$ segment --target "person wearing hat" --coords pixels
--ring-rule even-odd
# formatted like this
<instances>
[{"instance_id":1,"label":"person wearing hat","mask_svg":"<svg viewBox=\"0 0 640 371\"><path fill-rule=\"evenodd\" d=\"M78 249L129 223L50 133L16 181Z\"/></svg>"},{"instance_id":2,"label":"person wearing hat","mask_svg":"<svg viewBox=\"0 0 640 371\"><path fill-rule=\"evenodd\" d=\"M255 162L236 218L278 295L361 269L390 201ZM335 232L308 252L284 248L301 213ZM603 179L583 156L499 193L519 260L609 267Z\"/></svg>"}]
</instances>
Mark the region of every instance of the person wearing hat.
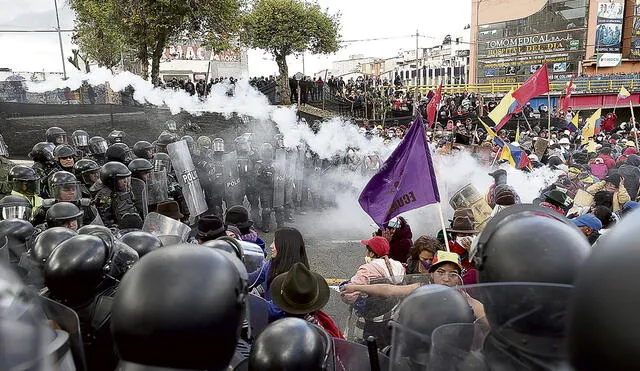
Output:
<instances>
[{"instance_id":1,"label":"person wearing hat","mask_svg":"<svg viewBox=\"0 0 640 371\"><path fill-rule=\"evenodd\" d=\"M455 253L444 251L438 251L434 257L433 262L429 269L428 273L433 284L455 287L463 284L461 274L463 269L459 255ZM404 297L408 296L414 291L424 284L422 283L415 283L407 285L393 285L389 284L363 285L349 283L340 287L341 291L341 295L345 295L356 292L363 292L369 295L385 297L393 296L398 297ZM484 317L484 309L481 303L468 295L464 295L473 310L476 318L480 318Z\"/></svg>"},{"instance_id":2,"label":"person wearing hat","mask_svg":"<svg viewBox=\"0 0 640 371\"><path fill-rule=\"evenodd\" d=\"M451 223L451 227L447 231L454 237L449 242L449 251L458 254L461 259L461 264L465 271L464 274L464 284L473 284L477 283L477 272L472 261L469 258L469 254L474 236L479 232L475 228L475 219L472 212L465 215L455 215Z\"/></svg>"},{"instance_id":3,"label":"person wearing hat","mask_svg":"<svg viewBox=\"0 0 640 371\"><path fill-rule=\"evenodd\" d=\"M553 189L543 194L545 200L538 205L551 209L564 216L566 212L565 213L565 209L567 201L567 194L557 189Z\"/></svg>"},{"instance_id":4,"label":"person wearing hat","mask_svg":"<svg viewBox=\"0 0 640 371\"><path fill-rule=\"evenodd\" d=\"M201 218L198 222L196 229L196 239L200 245L201 244L208 241L213 240L226 235L226 227L223 222L220 218L214 215L206 215Z\"/></svg>"},{"instance_id":5,"label":"person wearing hat","mask_svg":"<svg viewBox=\"0 0 640 371\"><path fill-rule=\"evenodd\" d=\"M254 223L250 218L248 210L244 207L240 205L235 205L226 210L224 224L228 226L231 225L237 227L241 234L239 238L244 241L258 244L264 251L266 247L265 242L259 237L257 233L252 227Z\"/></svg>"},{"instance_id":6,"label":"person wearing hat","mask_svg":"<svg viewBox=\"0 0 640 371\"><path fill-rule=\"evenodd\" d=\"M588 240L593 233L597 233L602 227L602 223L595 215L591 214L584 214L570 221L577 226L585 236Z\"/></svg>"},{"instance_id":7,"label":"person wearing hat","mask_svg":"<svg viewBox=\"0 0 640 371\"><path fill-rule=\"evenodd\" d=\"M330 290L326 281L320 274L310 271L308 267L302 263L295 263L290 270L275 277L270 286L273 303L285 312L288 317L299 317L311 323L318 325L324 329L334 338L344 339L342 334L331 317L321 310L328 302L330 295Z\"/></svg>"},{"instance_id":8,"label":"person wearing hat","mask_svg":"<svg viewBox=\"0 0 640 371\"><path fill-rule=\"evenodd\" d=\"M616 173L607 176L601 181L592 185L586 189L587 192L593 195L599 191L604 190L613 194L613 198L612 211L619 211L626 202L631 201L630 196L625 186L620 186L624 184L624 177L623 177Z\"/></svg>"},{"instance_id":9,"label":"person wearing hat","mask_svg":"<svg viewBox=\"0 0 640 371\"><path fill-rule=\"evenodd\" d=\"M185 216L180 212L179 204L175 201L170 200L159 203L157 206L156 212L160 214L179 221Z\"/></svg>"}]
</instances>

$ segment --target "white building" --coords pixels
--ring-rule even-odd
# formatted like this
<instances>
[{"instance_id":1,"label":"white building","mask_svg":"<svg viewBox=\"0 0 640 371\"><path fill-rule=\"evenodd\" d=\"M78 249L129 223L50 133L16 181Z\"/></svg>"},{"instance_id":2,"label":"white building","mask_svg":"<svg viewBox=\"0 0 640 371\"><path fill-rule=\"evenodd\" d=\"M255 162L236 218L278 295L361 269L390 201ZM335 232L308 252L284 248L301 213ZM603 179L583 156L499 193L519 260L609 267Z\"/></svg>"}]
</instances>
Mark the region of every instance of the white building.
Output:
<instances>
[{"instance_id":1,"label":"white building","mask_svg":"<svg viewBox=\"0 0 640 371\"><path fill-rule=\"evenodd\" d=\"M228 50L215 54L194 43L193 44L173 45L167 46L160 64L160 77L165 82L174 78L196 80L209 78L228 77L240 78L248 74L248 61L247 50L243 49L238 51L232 50Z\"/></svg>"}]
</instances>

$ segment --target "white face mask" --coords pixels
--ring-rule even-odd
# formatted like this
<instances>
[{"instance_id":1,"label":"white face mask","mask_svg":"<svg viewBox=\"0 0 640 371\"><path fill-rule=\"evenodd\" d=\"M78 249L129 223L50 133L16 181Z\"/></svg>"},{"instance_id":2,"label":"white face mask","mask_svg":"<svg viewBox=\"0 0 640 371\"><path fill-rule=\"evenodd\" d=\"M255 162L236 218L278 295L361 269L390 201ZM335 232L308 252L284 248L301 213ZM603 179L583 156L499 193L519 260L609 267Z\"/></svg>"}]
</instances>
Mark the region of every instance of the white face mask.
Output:
<instances>
[{"instance_id":1,"label":"white face mask","mask_svg":"<svg viewBox=\"0 0 640 371\"><path fill-rule=\"evenodd\" d=\"M365 263L370 263L375 259L369 256L365 256Z\"/></svg>"},{"instance_id":2,"label":"white face mask","mask_svg":"<svg viewBox=\"0 0 640 371\"><path fill-rule=\"evenodd\" d=\"M468 241L469 244L472 240L472 238L468 236L463 236L465 237L456 237L456 242L461 246L466 248L465 241Z\"/></svg>"}]
</instances>

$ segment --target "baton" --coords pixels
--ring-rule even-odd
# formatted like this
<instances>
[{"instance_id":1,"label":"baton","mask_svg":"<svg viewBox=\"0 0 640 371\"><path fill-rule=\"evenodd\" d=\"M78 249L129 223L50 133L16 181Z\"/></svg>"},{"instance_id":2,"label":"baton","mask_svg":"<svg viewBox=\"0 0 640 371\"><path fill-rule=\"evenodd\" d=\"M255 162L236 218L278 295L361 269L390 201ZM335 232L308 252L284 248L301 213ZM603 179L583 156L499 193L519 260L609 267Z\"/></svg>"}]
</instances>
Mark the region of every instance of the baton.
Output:
<instances>
[{"instance_id":1,"label":"baton","mask_svg":"<svg viewBox=\"0 0 640 371\"><path fill-rule=\"evenodd\" d=\"M368 350L371 371L381 371L380 367L378 354L376 338L373 336L369 336L366 341Z\"/></svg>"}]
</instances>

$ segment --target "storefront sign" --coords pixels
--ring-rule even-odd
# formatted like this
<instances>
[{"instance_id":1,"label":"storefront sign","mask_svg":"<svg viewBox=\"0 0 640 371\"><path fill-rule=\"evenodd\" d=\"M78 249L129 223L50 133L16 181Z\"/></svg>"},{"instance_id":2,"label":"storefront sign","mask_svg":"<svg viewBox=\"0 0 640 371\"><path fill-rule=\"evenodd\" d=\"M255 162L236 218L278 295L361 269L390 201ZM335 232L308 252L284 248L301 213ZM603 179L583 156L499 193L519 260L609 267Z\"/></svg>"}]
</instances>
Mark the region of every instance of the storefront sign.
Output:
<instances>
[{"instance_id":1,"label":"storefront sign","mask_svg":"<svg viewBox=\"0 0 640 371\"><path fill-rule=\"evenodd\" d=\"M622 54L620 53L605 53L601 54L598 54L597 59L597 66L600 67L616 67L620 65L622 60Z\"/></svg>"},{"instance_id":2,"label":"storefront sign","mask_svg":"<svg viewBox=\"0 0 640 371\"><path fill-rule=\"evenodd\" d=\"M599 53L618 53L621 51L622 31L624 12L624 0L607 0L598 2L598 6L596 32L596 43L595 50Z\"/></svg>"}]
</instances>

